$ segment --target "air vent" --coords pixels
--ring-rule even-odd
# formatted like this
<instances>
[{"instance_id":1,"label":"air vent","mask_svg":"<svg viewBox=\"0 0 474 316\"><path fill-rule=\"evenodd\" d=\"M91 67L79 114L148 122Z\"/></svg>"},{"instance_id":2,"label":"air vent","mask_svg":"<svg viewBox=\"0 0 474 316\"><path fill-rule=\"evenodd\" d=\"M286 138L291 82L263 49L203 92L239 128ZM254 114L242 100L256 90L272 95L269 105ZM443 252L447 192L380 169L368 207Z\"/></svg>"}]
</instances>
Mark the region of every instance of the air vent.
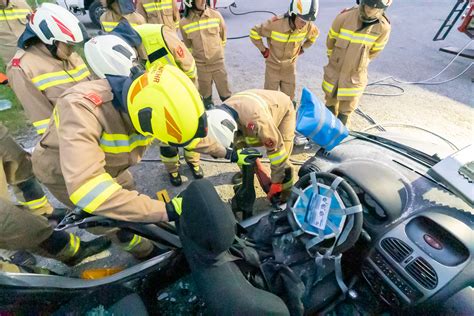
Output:
<instances>
[{"instance_id":1,"label":"air vent","mask_svg":"<svg viewBox=\"0 0 474 316\"><path fill-rule=\"evenodd\" d=\"M424 259L420 257L418 257L406 266L406 271L416 280L424 287L431 290L437 287L438 279L436 272L432 266Z\"/></svg>"},{"instance_id":2,"label":"air vent","mask_svg":"<svg viewBox=\"0 0 474 316\"><path fill-rule=\"evenodd\" d=\"M386 238L382 240L381 245L382 247L392 258L398 262L401 262L410 255L413 251L413 249L406 244L406 243L401 240L396 238L390 237L391 238Z\"/></svg>"}]
</instances>

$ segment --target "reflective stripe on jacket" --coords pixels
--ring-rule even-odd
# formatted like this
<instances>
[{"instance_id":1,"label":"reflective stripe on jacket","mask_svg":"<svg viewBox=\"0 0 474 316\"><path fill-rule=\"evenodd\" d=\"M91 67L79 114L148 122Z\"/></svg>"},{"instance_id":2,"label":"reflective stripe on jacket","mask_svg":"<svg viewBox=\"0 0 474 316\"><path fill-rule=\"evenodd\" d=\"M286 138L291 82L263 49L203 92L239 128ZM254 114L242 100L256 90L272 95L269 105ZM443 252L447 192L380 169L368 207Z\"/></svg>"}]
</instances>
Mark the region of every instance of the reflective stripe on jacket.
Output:
<instances>
[{"instance_id":1,"label":"reflective stripe on jacket","mask_svg":"<svg viewBox=\"0 0 474 316\"><path fill-rule=\"evenodd\" d=\"M23 0L10 0L5 8L0 8L0 57L6 65L14 55L17 49L17 43L18 39L24 30L27 22L27 16L31 11L31 9L27 3Z\"/></svg>"},{"instance_id":2,"label":"reflective stripe on jacket","mask_svg":"<svg viewBox=\"0 0 474 316\"><path fill-rule=\"evenodd\" d=\"M138 25L146 23L145 19L143 16L136 12L124 15L121 14L117 2L114 2L111 6L111 8L106 10L100 17L100 22L102 27L105 32L109 32L113 30L118 24L122 19L126 19L134 28L137 24Z\"/></svg>"},{"instance_id":3,"label":"reflective stripe on jacket","mask_svg":"<svg viewBox=\"0 0 474 316\"><path fill-rule=\"evenodd\" d=\"M38 178L47 185L60 189L63 184L65 192L57 196L66 196L69 192L69 204L73 203L87 212L127 221L150 222L159 222L166 218L166 210L163 202L124 188L119 181L127 173L129 167L138 163L152 139L138 134L134 129L128 114L120 112L111 103L113 96L107 80L97 80L79 84L69 90L58 100L55 118L57 125L50 124L40 143L36 148L33 157L33 163L41 161L42 168L34 168ZM93 93L95 103L88 99ZM96 100L102 101L99 105ZM60 168L56 165L60 162Z\"/></svg>"},{"instance_id":4,"label":"reflective stripe on jacket","mask_svg":"<svg viewBox=\"0 0 474 316\"><path fill-rule=\"evenodd\" d=\"M207 7L206 10L200 15L191 10L188 16L180 21L180 30L185 44L191 52L198 66L205 65L208 71L213 71L212 66L216 70L221 68L224 61L224 48L226 44L226 28L224 20L221 14L217 11Z\"/></svg>"},{"instance_id":5,"label":"reflective stripe on jacket","mask_svg":"<svg viewBox=\"0 0 474 316\"><path fill-rule=\"evenodd\" d=\"M267 39L270 54L266 61L267 65L274 68L286 65L294 66L301 49L309 48L316 40L319 35L319 31L313 23L309 23L301 29L293 29L290 27L289 18L285 16L279 16L271 19L261 24L254 26L250 31L250 38L252 42L259 50L263 52L265 48L263 38Z\"/></svg>"},{"instance_id":6,"label":"reflective stripe on jacket","mask_svg":"<svg viewBox=\"0 0 474 316\"><path fill-rule=\"evenodd\" d=\"M178 7L175 0L138 0L136 5L136 9L138 13L142 15L145 19L146 23L157 24L163 24L167 26L174 31L176 31L176 29L179 25L180 16Z\"/></svg>"},{"instance_id":7,"label":"reflective stripe on jacket","mask_svg":"<svg viewBox=\"0 0 474 316\"><path fill-rule=\"evenodd\" d=\"M323 90L326 94L335 95L341 100L350 100L361 96L367 84L367 70L369 62L379 54L384 48L389 38L391 27L388 20L384 15L377 23L364 27L359 17L359 11L358 7L354 7L338 15L334 21L327 37L327 54L329 58L329 63L324 68L324 78L322 86Z\"/></svg>"},{"instance_id":8,"label":"reflective stripe on jacket","mask_svg":"<svg viewBox=\"0 0 474 316\"><path fill-rule=\"evenodd\" d=\"M23 107L29 120L31 121L38 134L43 134L48 124L55 104L60 95L66 90L76 84L83 81L87 81L91 79L91 75L86 65L80 56L74 52L68 59L64 61L54 58L44 44L40 43L36 43L25 50L18 50L14 57L7 67L7 73L9 80L11 86Z\"/></svg>"}]
</instances>

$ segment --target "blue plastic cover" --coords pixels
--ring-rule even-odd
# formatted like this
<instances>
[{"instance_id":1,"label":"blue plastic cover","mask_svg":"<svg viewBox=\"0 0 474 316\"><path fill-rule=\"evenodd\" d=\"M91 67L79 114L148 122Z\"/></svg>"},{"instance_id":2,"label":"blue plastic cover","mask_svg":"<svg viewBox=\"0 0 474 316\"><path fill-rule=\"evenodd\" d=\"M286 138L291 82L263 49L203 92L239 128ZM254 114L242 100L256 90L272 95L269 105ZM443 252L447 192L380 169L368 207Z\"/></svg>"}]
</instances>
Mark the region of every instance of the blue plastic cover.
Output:
<instances>
[{"instance_id":1,"label":"blue plastic cover","mask_svg":"<svg viewBox=\"0 0 474 316\"><path fill-rule=\"evenodd\" d=\"M303 88L300 107L299 107L297 115L296 130L313 141L320 146L327 150L331 150L340 143L343 139L349 135L349 131L339 119L332 114L326 107L311 91L306 88Z\"/></svg>"},{"instance_id":2,"label":"blue plastic cover","mask_svg":"<svg viewBox=\"0 0 474 316\"><path fill-rule=\"evenodd\" d=\"M311 207L315 204L311 202L319 195L327 195L328 188L324 186L319 185L319 192L314 192L313 186L309 186L303 191L309 202L305 203L304 199L298 197L292 209L294 217L298 225L304 232L318 236L322 239L326 239L334 237L335 235L332 229L326 224L322 235L318 234L319 230L308 221L311 212L317 211ZM342 230L347 216L341 214L341 215L329 211L327 222L329 222L340 231ZM333 192L329 197L331 200L330 209L342 209L344 206L340 199Z\"/></svg>"}]
</instances>

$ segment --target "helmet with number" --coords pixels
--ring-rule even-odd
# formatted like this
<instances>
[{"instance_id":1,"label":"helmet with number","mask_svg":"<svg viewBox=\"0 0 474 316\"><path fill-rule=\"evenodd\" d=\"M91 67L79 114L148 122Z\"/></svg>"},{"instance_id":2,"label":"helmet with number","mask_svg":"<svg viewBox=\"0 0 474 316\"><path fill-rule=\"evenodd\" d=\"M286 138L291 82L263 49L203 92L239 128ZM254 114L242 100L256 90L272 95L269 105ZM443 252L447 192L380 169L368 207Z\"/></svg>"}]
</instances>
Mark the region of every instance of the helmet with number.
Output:
<instances>
[{"instance_id":1,"label":"helmet with number","mask_svg":"<svg viewBox=\"0 0 474 316\"><path fill-rule=\"evenodd\" d=\"M28 21L28 25L32 32L44 43L51 46L55 41L70 44L80 43L84 40L86 32L85 31L82 24L73 14L66 9L58 5L50 3L44 3L33 12Z\"/></svg>"},{"instance_id":2,"label":"helmet with number","mask_svg":"<svg viewBox=\"0 0 474 316\"><path fill-rule=\"evenodd\" d=\"M138 76L132 81L128 90L126 102L129 115L136 130L142 135L154 137L163 143L173 146L187 146L193 139L207 137L207 121L203 103L198 91L190 79L178 68L170 65L158 65Z\"/></svg>"},{"instance_id":3,"label":"helmet with number","mask_svg":"<svg viewBox=\"0 0 474 316\"><path fill-rule=\"evenodd\" d=\"M382 9L386 9L391 5L392 1L393 0L360 0L360 5L366 5L373 8Z\"/></svg>"},{"instance_id":4,"label":"helmet with number","mask_svg":"<svg viewBox=\"0 0 474 316\"><path fill-rule=\"evenodd\" d=\"M126 76L130 76L130 70L133 66L137 58L137 54L133 48L121 38L115 35L100 35L86 42L84 46L84 52L87 62L92 70L99 77L104 79L107 75Z\"/></svg>"},{"instance_id":5,"label":"helmet with number","mask_svg":"<svg viewBox=\"0 0 474 316\"><path fill-rule=\"evenodd\" d=\"M319 7L319 0L292 0L290 4L289 12L288 13L290 16L295 15L306 21L313 21L315 20L318 13Z\"/></svg>"},{"instance_id":6,"label":"helmet with number","mask_svg":"<svg viewBox=\"0 0 474 316\"><path fill-rule=\"evenodd\" d=\"M237 130L237 123L233 116L229 112L222 108L217 107L206 111L207 115L208 127L208 135L216 140L223 146L227 148L231 147L234 138L234 134Z\"/></svg>"}]
</instances>

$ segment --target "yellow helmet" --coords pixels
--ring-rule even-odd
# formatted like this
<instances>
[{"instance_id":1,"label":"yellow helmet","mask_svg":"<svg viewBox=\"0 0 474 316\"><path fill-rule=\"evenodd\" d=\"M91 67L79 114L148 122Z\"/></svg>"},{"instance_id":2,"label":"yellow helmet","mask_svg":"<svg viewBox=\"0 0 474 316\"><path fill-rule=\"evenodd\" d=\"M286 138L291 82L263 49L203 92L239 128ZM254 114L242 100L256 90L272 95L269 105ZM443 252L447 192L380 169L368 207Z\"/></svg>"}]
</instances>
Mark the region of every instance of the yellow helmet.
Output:
<instances>
[{"instance_id":1,"label":"yellow helmet","mask_svg":"<svg viewBox=\"0 0 474 316\"><path fill-rule=\"evenodd\" d=\"M157 65L135 79L129 87L127 95L127 108L133 125L140 134L147 136L152 136L164 143L173 146L187 146L194 138L201 138L207 136L207 121L204 106L199 93L190 79L179 69L170 65Z\"/></svg>"}]
</instances>

